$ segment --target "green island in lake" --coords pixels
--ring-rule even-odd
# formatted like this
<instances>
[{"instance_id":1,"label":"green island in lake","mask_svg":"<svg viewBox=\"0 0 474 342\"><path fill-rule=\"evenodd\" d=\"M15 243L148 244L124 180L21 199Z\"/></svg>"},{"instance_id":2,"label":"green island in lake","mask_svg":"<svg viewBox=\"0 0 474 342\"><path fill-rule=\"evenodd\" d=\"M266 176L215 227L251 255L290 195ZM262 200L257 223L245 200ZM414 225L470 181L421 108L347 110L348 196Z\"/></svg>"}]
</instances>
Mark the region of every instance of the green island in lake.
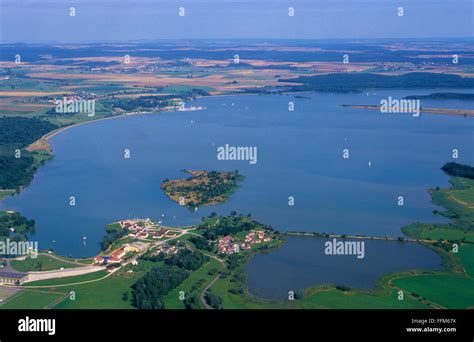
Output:
<instances>
[{"instance_id":1,"label":"green island in lake","mask_svg":"<svg viewBox=\"0 0 474 342\"><path fill-rule=\"evenodd\" d=\"M239 182L243 181L245 177L240 175L238 171L221 172L213 171L183 170L192 176L185 179L172 180L166 179L161 183L161 187L166 194L174 201L181 205L193 208L217 204L227 201L229 197L235 190L239 186Z\"/></svg>"}]
</instances>

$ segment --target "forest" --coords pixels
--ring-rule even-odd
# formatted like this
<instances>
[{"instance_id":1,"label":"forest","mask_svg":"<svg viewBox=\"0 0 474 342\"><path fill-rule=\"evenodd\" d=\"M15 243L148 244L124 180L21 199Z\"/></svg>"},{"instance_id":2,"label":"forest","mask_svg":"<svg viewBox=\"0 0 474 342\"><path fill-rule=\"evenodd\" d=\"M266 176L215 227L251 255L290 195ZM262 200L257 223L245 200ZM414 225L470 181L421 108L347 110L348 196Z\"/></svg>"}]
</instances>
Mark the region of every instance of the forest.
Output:
<instances>
[{"instance_id":1,"label":"forest","mask_svg":"<svg viewBox=\"0 0 474 342\"><path fill-rule=\"evenodd\" d=\"M31 180L38 166L35 162L34 154L26 151L24 148L37 140L47 133L59 127L45 121L34 118L12 117L0 117L0 179L0 189L17 189L28 184Z\"/></svg>"},{"instance_id":2,"label":"forest","mask_svg":"<svg viewBox=\"0 0 474 342\"><path fill-rule=\"evenodd\" d=\"M442 170L451 176L463 177L465 178L474 179L474 167L472 167L468 165L461 164L454 162L447 162L442 168Z\"/></svg>"},{"instance_id":3,"label":"forest","mask_svg":"<svg viewBox=\"0 0 474 342\"><path fill-rule=\"evenodd\" d=\"M176 287L189 276L189 272L173 267L154 267L146 275L138 280L132 287L132 305L140 309L164 309L163 296Z\"/></svg>"},{"instance_id":4,"label":"forest","mask_svg":"<svg viewBox=\"0 0 474 342\"><path fill-rule=\"evenodd\" d=\"M305 76L289 79L279 79L279 82L303 83L303 85L296 85L291 87L291 91L339 92L340 93L360 92L369 89L412 89L435 88L470 88L474 87L474 79L467 78L452 74L442 74L414 72L395 76L391 76L368 73L340 73L324 75L310 76Z\"/></svg>"}]
</instances>

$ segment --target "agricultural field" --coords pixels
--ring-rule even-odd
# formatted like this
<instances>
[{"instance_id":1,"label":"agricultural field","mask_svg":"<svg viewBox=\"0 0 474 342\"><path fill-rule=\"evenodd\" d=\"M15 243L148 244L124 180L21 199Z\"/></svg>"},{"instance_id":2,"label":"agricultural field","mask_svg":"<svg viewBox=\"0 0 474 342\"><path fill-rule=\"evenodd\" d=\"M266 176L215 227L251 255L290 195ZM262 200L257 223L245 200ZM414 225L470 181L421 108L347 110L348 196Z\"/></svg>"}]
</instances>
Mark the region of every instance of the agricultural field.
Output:
<instances>
[{"instance_id":1,"label":"agricultural field","mask_svg":"<svg viewBox=\"0 0 474 342\"><path fill-rule=\"evenodd\" d=\"M300 307L311 309L318 308L323 309L327 308L334 309L415 309L427 309L431 307L411 297L407 297L402 300L398 300L398 295L397 291L392 289L373 293L360 291L342 291L334 288L308 290L305 294Z\"/></svg>"},{"instance_id":2,"label":"agricultural field","mask_svg":"<svg viewBox=\"0 0 474 342\"><path fill-rule=\"evenodd\" d=\"M465 277L460 275L448 274L437 274L433 275L419 275L411 277L405 277L394 280L393 284L402 289L411 293L414 293L440 305L445 308L454 309L470 308L474 306L474 279Z\"/></svg>"}]
</instances>

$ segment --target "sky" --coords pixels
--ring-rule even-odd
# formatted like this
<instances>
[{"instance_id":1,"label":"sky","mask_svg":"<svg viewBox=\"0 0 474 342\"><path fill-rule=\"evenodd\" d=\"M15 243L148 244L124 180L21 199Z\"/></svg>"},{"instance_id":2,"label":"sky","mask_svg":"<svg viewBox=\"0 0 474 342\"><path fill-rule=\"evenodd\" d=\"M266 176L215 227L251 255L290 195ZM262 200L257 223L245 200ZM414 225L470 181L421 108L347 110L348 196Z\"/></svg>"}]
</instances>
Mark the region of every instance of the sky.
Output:
<instances>
[{"instance_id":1,"label":"sky","mask_svg":"<svg viewBox=\"0 0 474 342\"><path fill-rule=\"evenodd\" d=\"M412 38L472 37L474 33L474 0L0 0L0 41L4 43L13 42L37 43L44 42L76 43L95 42L118 42L144 40L183 39L281 39ZM179 16L179 7L184 7L185 15ZM289 7L294 7L294 16L289 16ZM75 16L70 16L70 7L75 8ZM403 7L403 16L398 16L398 8Z\"/></svg>"}]
</instances>

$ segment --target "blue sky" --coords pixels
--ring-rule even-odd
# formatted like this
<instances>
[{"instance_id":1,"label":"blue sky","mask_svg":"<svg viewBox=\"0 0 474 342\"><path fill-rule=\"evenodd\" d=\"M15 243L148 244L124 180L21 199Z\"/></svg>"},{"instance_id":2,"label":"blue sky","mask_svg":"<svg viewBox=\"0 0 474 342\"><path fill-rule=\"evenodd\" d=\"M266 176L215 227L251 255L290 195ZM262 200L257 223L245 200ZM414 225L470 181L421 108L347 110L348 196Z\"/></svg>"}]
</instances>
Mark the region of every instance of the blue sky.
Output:
<instances>
[{"instance_id":1,"label":"blue sky","mask_svg":"<svg viewBox=\"0 0 474 342\"><path fill-rule=\"evenodd\" d=\"M273 38L296 39L354 38L418 38L441 37L473 37L473 0L280 0L81 0L0 0L0 36L3 42L51 42L74 43L104 41L154 40L163 39L226 39ZM185 7L185 17L178 17L178 7ZM76 17L68 16L71 5L76 8ZM288 7L295 8L295 17L288 16ZM397 16L398 6L404 8L404 17Z\"/></svg>"}]
</instances>

